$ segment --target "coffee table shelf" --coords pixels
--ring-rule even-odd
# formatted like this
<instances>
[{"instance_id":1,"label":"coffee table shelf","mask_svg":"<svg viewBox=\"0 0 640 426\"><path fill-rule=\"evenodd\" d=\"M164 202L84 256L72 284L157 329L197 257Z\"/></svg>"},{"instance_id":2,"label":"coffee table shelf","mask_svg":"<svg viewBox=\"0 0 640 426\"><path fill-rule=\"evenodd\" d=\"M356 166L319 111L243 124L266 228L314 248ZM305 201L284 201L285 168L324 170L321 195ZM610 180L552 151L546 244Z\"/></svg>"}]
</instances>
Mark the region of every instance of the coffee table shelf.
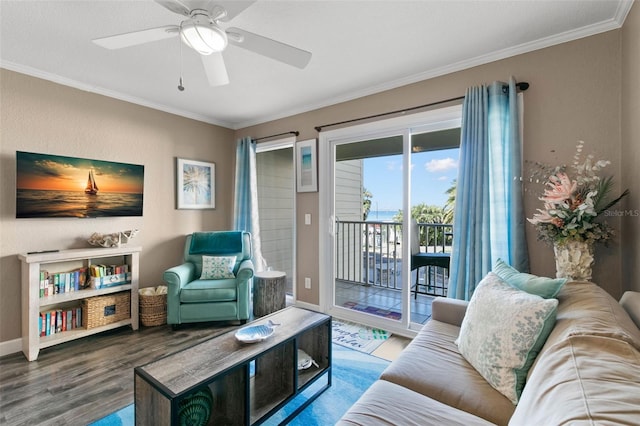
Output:
<instances>
[{"instance_id":1,"label":"coffee table shelf","mask_svg":"<svg viewBox=\"0 0 640 426\"><path fill-rule=\"evenodd\" d=\"M250 325L260 325L272 321L279 325L272 336L261 342L246 344L239 342L232 331L135 369L135 412L136 424L173 425L179 424L179 412L182 406L192 400L195 393L204 390L212 396L213 401L208 424L255 425L262 423L314 383L325 384L308 397L284 422L288 421L331 385L331 316L294 307L290 307L261 318ZM317 365L298 370L298 349L310 355Z\"/></svg>"}]
</instances>

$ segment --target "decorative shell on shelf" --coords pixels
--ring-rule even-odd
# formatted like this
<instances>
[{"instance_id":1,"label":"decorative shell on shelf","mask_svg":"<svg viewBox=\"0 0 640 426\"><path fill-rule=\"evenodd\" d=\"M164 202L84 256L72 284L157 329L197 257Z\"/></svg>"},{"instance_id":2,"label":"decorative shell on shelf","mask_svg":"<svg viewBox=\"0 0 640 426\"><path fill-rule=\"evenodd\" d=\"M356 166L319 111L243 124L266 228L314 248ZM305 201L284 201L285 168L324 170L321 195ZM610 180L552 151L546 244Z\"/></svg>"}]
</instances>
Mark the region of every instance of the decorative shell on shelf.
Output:
<instances>
[{"instance_id":1,"label":"decorative shell on shelf","mask_svg":"<svg viewBox=\"0 0 640 426\"><path fill-rule=\"evenodd\" d=\"M93 233L88 240L89 244L96 246L111 248L112 247L119 247L124 244L126 244L138 234L139 230L135 229L129 230L116 232L108 234Z\"/></svg>"}]
</instances>

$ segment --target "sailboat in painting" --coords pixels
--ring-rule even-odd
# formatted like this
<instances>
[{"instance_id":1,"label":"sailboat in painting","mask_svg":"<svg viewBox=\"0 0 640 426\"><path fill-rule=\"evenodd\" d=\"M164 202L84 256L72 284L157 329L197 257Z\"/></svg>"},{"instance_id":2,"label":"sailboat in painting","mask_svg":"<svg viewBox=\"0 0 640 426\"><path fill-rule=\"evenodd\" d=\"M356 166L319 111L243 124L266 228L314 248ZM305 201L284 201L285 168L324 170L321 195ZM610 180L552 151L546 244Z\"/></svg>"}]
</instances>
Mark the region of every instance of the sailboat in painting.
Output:
<instances>
[{"instance_id":1,"label":"sailboat in painting","mask_svg":"<svg viewBox=\"0 0 640 426\"><path fill-rule=\"evenodd\" d=\"M87 184L85 189L85 193L91 195L96 195L98 191L98 187L95 180L92 168L89 172Z\"/></svg>"}]
</instances>

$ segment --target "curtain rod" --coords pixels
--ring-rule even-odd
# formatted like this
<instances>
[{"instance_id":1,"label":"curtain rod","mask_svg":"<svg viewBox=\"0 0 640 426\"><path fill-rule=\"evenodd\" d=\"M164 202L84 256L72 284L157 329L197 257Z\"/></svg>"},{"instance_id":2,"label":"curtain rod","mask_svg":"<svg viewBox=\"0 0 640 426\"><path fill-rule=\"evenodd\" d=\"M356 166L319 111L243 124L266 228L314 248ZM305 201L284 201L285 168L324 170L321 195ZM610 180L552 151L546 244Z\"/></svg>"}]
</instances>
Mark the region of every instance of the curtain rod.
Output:
<instances>
[{"instance_id":1,"label":"curtain rod","mask_svg":"<svg viewBox=\"0 0 640 426\"><path fill-rule=\"evenodd\" d=\"M259 138L253 138L252 140L255 142L266 139L268 139L280 136L292 134L292 135L299 136L299 131L290 131L282 133L281 133L263 137Z\"/></svg>"},{"instance_id":2,"label":"curtain rod","mask_svg":"<svg viewBox=\"0 0 640 426\"><path fill-rule=\"evenodd\" d=\"M377 114L334 123L317 126L314 129L319 132L326 127L330 127L376 118L397 114L403 114L411 111L455 101L464 99L465 96L461 96L413 107ZM516 83L517 90L526 91L529 87L529 83L525 82Z\"/></svg>"}]
</instances>

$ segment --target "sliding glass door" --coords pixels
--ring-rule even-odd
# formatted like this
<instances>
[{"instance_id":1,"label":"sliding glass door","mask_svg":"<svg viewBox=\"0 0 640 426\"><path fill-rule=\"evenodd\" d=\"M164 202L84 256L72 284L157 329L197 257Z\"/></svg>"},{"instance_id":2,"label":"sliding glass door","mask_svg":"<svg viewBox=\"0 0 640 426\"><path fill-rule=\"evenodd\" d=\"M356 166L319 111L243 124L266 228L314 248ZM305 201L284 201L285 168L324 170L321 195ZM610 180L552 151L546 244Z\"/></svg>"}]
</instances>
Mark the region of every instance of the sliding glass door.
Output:
<instances>
[{"instance_id":1,"label":"sliding glass door","mask_svg":"<svg viewBox=\"0 0 640 426\"><path fill-rule=\"evenodd\" d=\"M390 330L416 328L430 317L429 289L431 285L446 278L446 271L435 272L412 268L412 255L418 252L430 250L427 243L435 241L423 223L411 226L412 210L430 205L423 197L434 188L443 187L443 181L425 179L428 165L441 171L449 165L457 164L457 147L459 143L460 107L452 108L322 133L320 139L320 164L321 282L327 284L320 300L324 309L333 315ZM439 226L434 235L450 234L450 230ZM447 186L455 178L453 170L449 169ZM442 222L442 217L418 216ZM453 147L453 151L441 151Z\"/></svg>"},{"instance_id":2,"label":"sliding glass door","mask_svg":"<svg viewBox=\"0 0 640 426\"><path fill-rule=\"evenodd\" d=\"M334 305L356 312L364 313L398 321L402 319L402 274L404 257L402 243L402 217L397 216L402 207L403 169L402 165L403 137L397 134L379 134L371 139L361 140L349 140L334 144L332 161L334 180L333 184L334 226Z\"/></svg>"}]
</instances>

